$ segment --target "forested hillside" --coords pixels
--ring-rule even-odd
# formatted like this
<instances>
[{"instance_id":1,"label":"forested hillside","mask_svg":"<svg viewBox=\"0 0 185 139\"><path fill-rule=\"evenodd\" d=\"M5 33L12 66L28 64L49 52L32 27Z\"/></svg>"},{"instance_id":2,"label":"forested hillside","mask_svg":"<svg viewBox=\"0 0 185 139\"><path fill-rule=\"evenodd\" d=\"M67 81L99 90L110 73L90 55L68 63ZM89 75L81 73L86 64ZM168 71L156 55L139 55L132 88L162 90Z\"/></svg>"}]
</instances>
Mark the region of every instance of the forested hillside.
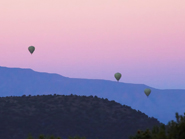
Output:
<instances>
[{"instance_id":1,"label":"forested hillside","mask_svg":"<svg viewBox=\"0 0 185 139\"><path fill-rule=\"evenodd\" d=\"M22 97L0 97L0 138L3 139L26 139L29 133L36 137L41 134L48 135L52 135L59 136L63 138L67 138L69 136L84 136L88 139L94 139L97 137L100 139L128 139L129 136L133 134L139 129L144 130L148 128L151 129L155 125L160 125L159 121L154 118L150 118L145 114L138 111L134 110L129 107L107 99L102 99L97 97L89 96L90 97L84 96L71 95L67 96L66 95L56 95L31 96L27 96L23 95Z\"/></svg>"}]
</instances>

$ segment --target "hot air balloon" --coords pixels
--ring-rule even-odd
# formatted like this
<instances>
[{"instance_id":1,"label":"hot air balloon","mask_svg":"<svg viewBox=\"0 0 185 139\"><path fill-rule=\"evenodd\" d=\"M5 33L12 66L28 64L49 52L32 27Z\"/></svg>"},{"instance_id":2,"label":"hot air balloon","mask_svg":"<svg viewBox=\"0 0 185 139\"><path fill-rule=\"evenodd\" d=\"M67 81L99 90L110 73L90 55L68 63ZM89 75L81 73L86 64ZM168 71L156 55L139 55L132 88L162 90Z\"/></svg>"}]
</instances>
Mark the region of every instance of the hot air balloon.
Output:
<instances>
[{"instance_id":1,"label":"hot air balloon","mask_svg":"<svg viewBox=\"0 0 185 139\"><path fill-rule=\"evenodd\" d=\"M114 75L117 81L119 81L121 77L121 73L115 73L115 75Z\"/></svg>"},{"instance_id":2,"label":"hot air balloon","mask_svg":"<svg viewBox=\"0 0 185 139\"><path fill-rule=\"evenodd\" d=\"M30 46L28 49L31 54L34 52L35 48L34 46Z\"/></svg>"},{"instance_id":3,"label":"hot air balloon","mask_svg":"<svg viewBox=\"0 0 185 139\"><path fill-rule=\"evenodd\" d=\"M144 92L147 96L148 97L150 95L151 91L150 89L146 88L144 91Z\"/></svg>"}]
</instances>

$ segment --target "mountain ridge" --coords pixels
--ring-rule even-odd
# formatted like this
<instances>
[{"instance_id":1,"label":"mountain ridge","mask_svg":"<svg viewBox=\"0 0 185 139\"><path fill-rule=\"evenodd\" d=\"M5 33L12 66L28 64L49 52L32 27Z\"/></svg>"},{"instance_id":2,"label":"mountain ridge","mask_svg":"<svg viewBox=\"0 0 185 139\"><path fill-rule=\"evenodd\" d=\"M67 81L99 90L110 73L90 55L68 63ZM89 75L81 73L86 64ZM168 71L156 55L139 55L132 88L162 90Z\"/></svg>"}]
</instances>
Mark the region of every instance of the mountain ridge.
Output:
<instances>
[{"instance_id":1,"label":"mountain ridge","mask_svg":"<svg viewBox=\"0 0 185 139\"><path fill-rule=\"evenodd\" d=\"M143 84L134 84L118 82L96 79L82 79L65 77L59 74L42 72L37 72L31 69L12 68L0 67L0 88L1 92L0 96L14 96L31 95L54 94L54 93L58 94L71 95L69 94L84 95L88 96L91 95L95 95L102 98L107 98L128 106L130 106L134 109L140 110L148 115L148 116L157 118L161 122L166 123L171 120L175 119L175 112L181 113L180 114L185 112L185 100L184 102L185 94L185 90L179 89L156 89ZM150 88L152 91L148 98L144 93L144 88ZM168 115L167 117L164 115Z\"/></svg>"}]
</instances>

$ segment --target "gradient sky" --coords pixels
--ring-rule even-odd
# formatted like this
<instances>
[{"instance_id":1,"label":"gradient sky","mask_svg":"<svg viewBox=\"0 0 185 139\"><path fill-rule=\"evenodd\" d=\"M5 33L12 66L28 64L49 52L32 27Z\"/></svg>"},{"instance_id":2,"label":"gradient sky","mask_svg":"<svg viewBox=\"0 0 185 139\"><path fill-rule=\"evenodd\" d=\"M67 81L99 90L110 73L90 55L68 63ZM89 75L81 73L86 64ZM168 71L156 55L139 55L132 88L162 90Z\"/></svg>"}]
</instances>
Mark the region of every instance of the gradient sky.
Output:
<instances>
[{"instance_id":1,"label":"gradient sky","mask_svg":"<svg viewBox=\"0 0 185 139\"><path fill-rule=\"evenodd\" d=\"M118 72L123 73L120 82L145 84L158 89L185 89L185 1L181 0L90 0L5 0L1 0L0 5L0 66L10 67L29 68L40 72L57 73L64 76L72 78L102 79L115 81L113 73ZM27 50L30 45L36 46L35 52L31 55Z\"/></svg>"}]
</instances>

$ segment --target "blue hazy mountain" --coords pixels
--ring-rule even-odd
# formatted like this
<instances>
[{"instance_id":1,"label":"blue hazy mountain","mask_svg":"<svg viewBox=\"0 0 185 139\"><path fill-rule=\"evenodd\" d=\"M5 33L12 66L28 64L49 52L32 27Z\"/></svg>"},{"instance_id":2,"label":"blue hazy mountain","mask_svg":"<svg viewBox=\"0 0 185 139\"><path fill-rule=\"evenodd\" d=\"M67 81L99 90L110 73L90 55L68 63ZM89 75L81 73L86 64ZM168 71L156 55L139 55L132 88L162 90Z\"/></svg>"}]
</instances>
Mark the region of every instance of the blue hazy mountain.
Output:
<instances>
[{"instance_id":1,"label":"blue hazy mountain","mask_svg":"<svg viewBox=\"0 0 185 139\"><path fill-rule=\"evenodd\" d=\"M114 100L120 104L129 106L133 109L139 110L144 113L151 117L157 118L161 122L166 123L171 120L175 120L175 111L182 115L185 111L185 90L179 89L166 89L162 90L153 88L143 84L135 84L104 80L94 79L86 79L70 78L62 76L58 74L39 72L34 71L30 69L0 67L0 97L11 96L34 95L53 94L61 94L68 95L72 94L90 96L90 95L97 96L103 98L107 98L110 100ZM148 98L144 93L144 89L149 87L152 91Z\"/></svg>"}]
</instances>

